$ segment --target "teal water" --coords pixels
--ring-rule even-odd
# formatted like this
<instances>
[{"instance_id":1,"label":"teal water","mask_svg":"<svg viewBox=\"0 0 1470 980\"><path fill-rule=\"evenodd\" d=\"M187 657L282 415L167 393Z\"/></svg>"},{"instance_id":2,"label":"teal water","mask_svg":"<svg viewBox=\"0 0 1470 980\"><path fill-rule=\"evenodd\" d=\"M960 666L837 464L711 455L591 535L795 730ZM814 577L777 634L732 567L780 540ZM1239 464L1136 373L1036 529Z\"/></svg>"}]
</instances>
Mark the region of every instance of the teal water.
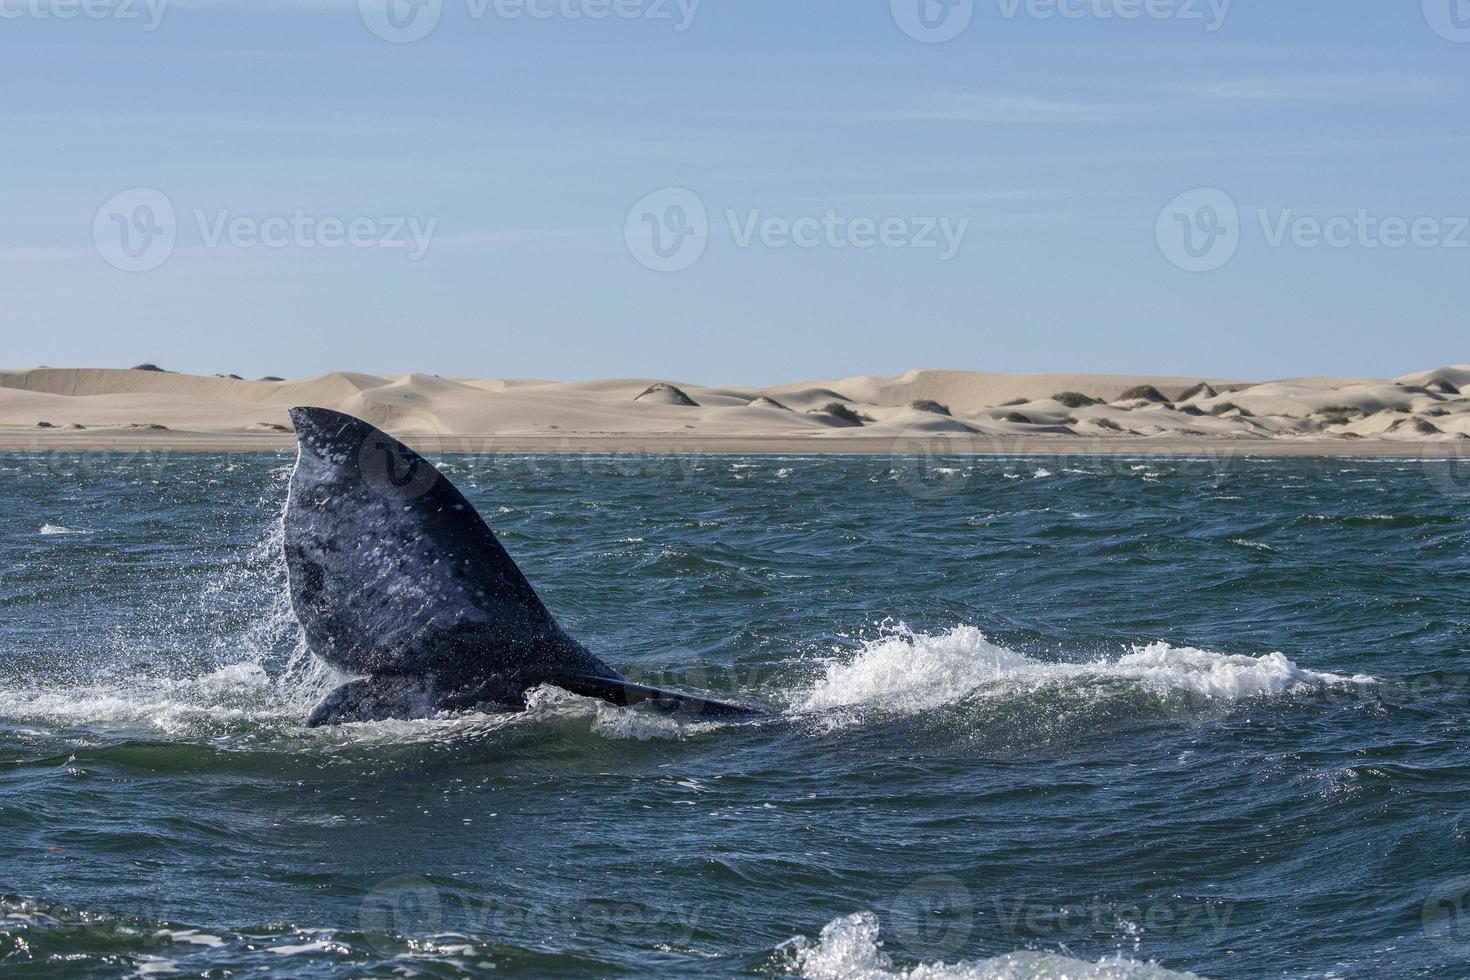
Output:
<instances>
[{"instance_id":1,"label":"teal water","mask_svg":"<svg viewBox=\"0 0 1470 980\"><path fill-rule=\"evenodd\" d=\"M292 459L279 455L7 455L0 463L0 968L20 976L229 975L266 969L292 976L509 976L1124 977L1450 977L1470 975L1470 702L1470 465L1453 462L1319 460L466 457L438 461L494 526L553 611L593 650L634 679L766 703L778 717L744 726L650 717L542 689L528 712L302 730L304 714L335 681L303 649L286 600L277 526Z\"/></svg>"}]
</instances>

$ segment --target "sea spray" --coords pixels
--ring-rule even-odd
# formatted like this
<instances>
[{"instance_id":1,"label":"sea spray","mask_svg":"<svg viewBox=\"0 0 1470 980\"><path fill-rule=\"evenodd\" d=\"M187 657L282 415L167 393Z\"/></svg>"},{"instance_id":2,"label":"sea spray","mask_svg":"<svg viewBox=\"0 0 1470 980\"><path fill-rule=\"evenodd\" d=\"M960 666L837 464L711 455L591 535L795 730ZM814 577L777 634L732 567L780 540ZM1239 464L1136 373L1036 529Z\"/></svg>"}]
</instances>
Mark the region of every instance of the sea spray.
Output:
<instances>
[{"instance_id":1,"label":"sea spray","mask_svg":"<svg viewBox=\"0 0 1470 980\"><path fill-rule=\"evenodd\" d=\"M997 697L1049 686L1123 682L1160 694L1181 693L1229 702L1260 696L1275 696L1328 685L1373 682L1369 675L1344 676L1302 668L1279 652L1261 656L1229 655L1159 642L1137 647L1117 658L1075 662L1039 660L991 642L980 629L966 624L936 633L918 633L902 625L887 626L852 655L835 655L822 663L821 674L794 704L796 712L805 714L869 708L894 716L928 711L975 696Z\"/></svg>"},{"instance_id":2,"label":"sea spray","mask_svg":"<svg viewBox=\"0 0 1470 980\"><path fill-rule=\"evenodd\" d=\"M813 980L1201 980L1197 975L1167 970L1153 963L1133 961L1116 954L1093 963L1044 952L1019 951L981 960L966 960L902 965L896 956L884 952L878 917L870 912L860 912L829 922L815 941L802 936L783 945L781 951L787 958L788 971Z\"/></svg>"}]
</instances>

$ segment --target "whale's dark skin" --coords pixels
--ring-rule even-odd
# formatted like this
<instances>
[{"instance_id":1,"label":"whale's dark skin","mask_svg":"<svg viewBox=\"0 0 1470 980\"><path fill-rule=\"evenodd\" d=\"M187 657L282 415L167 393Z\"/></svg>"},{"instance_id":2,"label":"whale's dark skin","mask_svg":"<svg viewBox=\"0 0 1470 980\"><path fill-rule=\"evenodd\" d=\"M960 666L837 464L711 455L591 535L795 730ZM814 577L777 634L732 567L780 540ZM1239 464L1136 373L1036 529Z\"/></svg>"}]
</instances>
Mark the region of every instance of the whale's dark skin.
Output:
<instances>
[{"instance_id":1,"label":"whale's dark skin","mask_svg":"<svg viewBox=\"0 0 1470 980\"><path fill-rule=\"evenodd\" d=\"M311 650L329 665L357 678L332 692L309 715L307 726L426 716L440 711L524 707L526 691L544 683L620 705L647 704L660 710L706 717L759 716L757 709L637 685L629 682L563 631L483 519L446 477L414 451L361 419L323 408L291 409L299 449L284 520L284 545L292 603Z\"/></svg>"}]
</instances>

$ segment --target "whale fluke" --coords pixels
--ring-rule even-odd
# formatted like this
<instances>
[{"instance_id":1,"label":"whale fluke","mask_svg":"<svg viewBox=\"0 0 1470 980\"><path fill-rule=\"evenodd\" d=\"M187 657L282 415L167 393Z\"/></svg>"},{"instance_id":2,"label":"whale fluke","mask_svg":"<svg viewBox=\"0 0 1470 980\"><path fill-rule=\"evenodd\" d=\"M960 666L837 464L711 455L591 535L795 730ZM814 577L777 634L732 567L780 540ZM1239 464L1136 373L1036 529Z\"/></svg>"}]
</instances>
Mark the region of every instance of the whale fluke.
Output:
<instances>
[{"instance_id":1,"label":"whale fluke","mask_svg":"<svg viewBox=\"0 0 1470 980\"><path fill-rule=\"evenodd\" d=\"M564 632L484 520L445 476L413 450L363 420L325 408L291 409L299 447L284 520L284 546L293 607L312 651L331 666L357 678L332 692L308 717L308 726L428 715L436 712L492 706L522 708L526 691L543 683L622 705L646 703L657 709L721 718L760 714L756 709L632 684Z\"/></svg>"}]
</instances>

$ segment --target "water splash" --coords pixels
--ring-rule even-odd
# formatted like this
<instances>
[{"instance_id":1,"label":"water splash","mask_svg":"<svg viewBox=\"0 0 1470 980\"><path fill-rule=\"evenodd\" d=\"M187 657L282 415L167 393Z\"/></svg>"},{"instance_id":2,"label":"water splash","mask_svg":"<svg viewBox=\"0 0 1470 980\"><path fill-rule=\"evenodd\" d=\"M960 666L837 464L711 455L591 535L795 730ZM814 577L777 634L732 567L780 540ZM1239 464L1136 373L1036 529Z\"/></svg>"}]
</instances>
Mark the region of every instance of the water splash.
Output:
<instances>
[{"instance_id":1,"label":"water splash","mask_svg":"<svg viewBox=\"0 0 1470 980\"><path fill-rule=\"evenodd\" d=\"M103 649L112 651L112 663L98 672L21 676L0 688L0 719L12 724L59 729L78 727L111 733L139 731L169 737L213 737L296 723L341 678L310 654L292 612L282 550L282 527L279 518L267 521L258 536L235 559L224 563L189 602L140 620L137 629L120 629L102 641ZM257 505L264 514L279 514L290 467L274 469ZM42 534L90 534L49 524L42 527ZM198 638L180 647L169 639L187 634ZM139 658L140 648L154 655Z\"/></svg>"},{"instance_id":2,"label":"water splash","mask_svg":"<svg viewBox=\"0 0 1470 980\"><path fill-rule=\"evenodd\" d=\"M1051 686L1126 683L1156 694L1182 693L1226 702L1264 696L1276 696L1329 685L1373 683L1373 678L1363 675L1349 677L1302 668L1279 652L1257 657L1224 654L1159 642L1139 647L1115 660L1096 660L1084 663L1041 661L991 642L979 629L965 624L938 634L916 633L901 625L885 627L880 637L866 641L853 657L836 657L824 662L822 675L795 701L795 711L804 714L856 709L879 709L886 713L906 715L928 711L974 697L997 697Z\"/></svg>"},{"instance_id":3,"label":"water splash","mask_svg":"<svg viewBox=\"0 0 1470 980\"><path fill-rule=\"evenodd\" d=\"M816 942L802 936L784 945L783 950L790 958L790 972L815 980L1200 980L1197 975L1172 971L1155 964L1114 956L1092 963L1053 954L1022 950L989 959L901 966L882 950L878 918L873 912L861 912L837 919L825 926Z\"/></svg>"},{"instance_id":4,"label":"water splash","mask_svg":"<svg viewBox=\"0 0 1470 980\"><path fill-rule=\"evenodd\" d=\"M41 526L38 533L44 536L61 535L87 535L92 533L90 530L69 528L69 527L47 523Z\"/></svg>"}]
</instances>

